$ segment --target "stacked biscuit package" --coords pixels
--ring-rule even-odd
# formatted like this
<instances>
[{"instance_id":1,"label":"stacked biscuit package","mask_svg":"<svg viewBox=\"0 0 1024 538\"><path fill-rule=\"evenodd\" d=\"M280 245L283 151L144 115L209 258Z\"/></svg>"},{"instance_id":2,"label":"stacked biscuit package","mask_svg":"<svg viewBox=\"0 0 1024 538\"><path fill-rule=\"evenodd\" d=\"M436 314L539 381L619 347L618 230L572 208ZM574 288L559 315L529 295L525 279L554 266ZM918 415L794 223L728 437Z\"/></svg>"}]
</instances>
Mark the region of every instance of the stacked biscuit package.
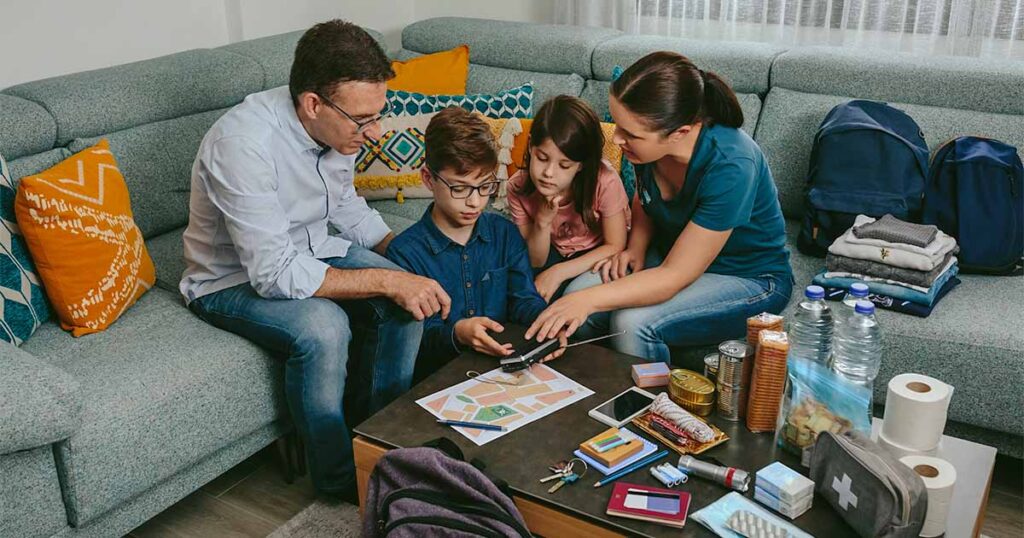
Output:
<instances>
[{"instance_id":1,"label":"stacked biscuit package","mask_svg":"<svg viewBox=\"0 0 1024 538\"><path fill-rule=\"evenodd\" d=\"M754 363L746 420L747 428L754 432L775 431L777 418L785 387L787 372L787 359L789 344L787 334L783 332L770 330L759 331L756 357Z\"/></svg>"}]
</instances>

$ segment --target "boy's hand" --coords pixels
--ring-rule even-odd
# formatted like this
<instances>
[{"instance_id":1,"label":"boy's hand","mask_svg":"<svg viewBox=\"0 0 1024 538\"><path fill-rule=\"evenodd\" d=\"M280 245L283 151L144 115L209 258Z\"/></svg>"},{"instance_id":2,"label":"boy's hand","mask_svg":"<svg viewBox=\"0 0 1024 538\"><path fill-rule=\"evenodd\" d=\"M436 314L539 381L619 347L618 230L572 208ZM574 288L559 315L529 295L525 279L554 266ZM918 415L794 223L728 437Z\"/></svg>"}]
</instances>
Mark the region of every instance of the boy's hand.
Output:
<instances>
[{"instance_id":1,"label":"boy's hand","mask_svg":"<svg viewBox=\"0 0 1024 538\"><path fill-rule=\"evenodd\" d=\"M451 306L451 300L440 284L431 279L413 274L396 271L388 295L398 306L407 311L417 320L421 321L439 312L443 320L448 318Z\"/></svg>"},{"instance_id":2,"label":"boy's hand","mask_svg":"<svg viewBox=\"0 0 1024 538\"><path fill-rule=\"evenodd\" d=\"M488 317L473 317L460 320L455 324L454 331L456 340L461 344L469 346L475 351L489 355L500 357L504 357L513 353L513 344L500 344L489 335L487 331L491 330L500 334L504 329L502 325Z\"/></svg>"},{"instance_id":3,"label":"boy's hand","mask_svg":"<svg viewBox=\"0 0 1024 538\"><path fill-rule=\"evenodd\" d=\"M554 294L565 280L558 272L554 266L540 273L535 279L535 285L539 293L546 302L550 302Z\"/></svg>"}]
</instances>

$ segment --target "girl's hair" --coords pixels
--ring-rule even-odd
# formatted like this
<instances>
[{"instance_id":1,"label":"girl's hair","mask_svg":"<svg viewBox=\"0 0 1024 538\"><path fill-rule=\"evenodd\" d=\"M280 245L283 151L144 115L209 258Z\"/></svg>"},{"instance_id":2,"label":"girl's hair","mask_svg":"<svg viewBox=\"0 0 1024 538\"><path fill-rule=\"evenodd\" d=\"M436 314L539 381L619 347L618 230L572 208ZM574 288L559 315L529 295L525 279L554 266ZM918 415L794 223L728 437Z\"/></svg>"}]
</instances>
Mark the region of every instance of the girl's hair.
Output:
<instances>
[{"instance_id":1,"label":"girl's hair","mask_svg":"<svg viewBox=\"0 0 1024 538\"><path fill-rule=\"evenodd\" d=\"M675 52L661 51L649 54L630 66L611 86L610 93L626 107L646 120L652 128L667 134L684 125L691 125L699 121L709 124L719 124L736 128L741 127L744 121L743 113L735 93L729 85L715 73L701 70L688 58Z\"/></svg>"},{"instance_id":2,"label":"girl's hair","mask_svg":"<svg viewBox=\"0 0 1024 538\"><path fill-rule=\"evenodd\" d=\"M604 138L599 119L589 105L581 99L566 95L560 95L547 100L534 117L530 131L528 147L522 168L525 172L526 178L519 192L530 196L536 189L530 174L531 148L550 139L567 158L582 165L573 180L571 186L575 212L580 214L585 225L592 230L596 229L599 223L593 207L599 172L601 167Z\"/></svg>"}]
</instances>

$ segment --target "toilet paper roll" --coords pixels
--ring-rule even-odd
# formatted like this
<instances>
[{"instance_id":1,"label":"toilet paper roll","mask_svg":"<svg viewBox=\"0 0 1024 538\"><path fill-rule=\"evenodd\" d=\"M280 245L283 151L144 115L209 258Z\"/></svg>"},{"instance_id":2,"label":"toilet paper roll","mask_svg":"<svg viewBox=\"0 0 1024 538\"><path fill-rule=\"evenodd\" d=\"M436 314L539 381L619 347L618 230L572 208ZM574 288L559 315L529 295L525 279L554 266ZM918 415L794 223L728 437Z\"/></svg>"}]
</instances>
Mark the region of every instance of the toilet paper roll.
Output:
<instances>
[{"instance_id":1,"label":"toilet paper roll","mask_svg":"<svg viewBox=\"0 0 1024 538\"><path fill-rule=\"evenodd\" d=\"M920 536L928 538L942 535L945 531L949 509L957 476L955 468L945 460L930 456L913 455L900 458L900 462L914 470L923 479L927 492L927 510L923 527Z\"/></svg>"},{"instance_id":2,"label":"toilet paper roll","mask_svg":"<svg viewBox=\"0 0 1024 538\"><path fill-rule=\"evenodd\" d=\"M889 383L881 433L890 441L901 447L915 451L929 451L935 449L941 439L946 421L948 407L953 391L953 386L925 375L906 373L892 378Z\"/></svg>"},{"instance_id":3,"label":"toilet paper roll","mask_svg":"<svg viewBox=\"0 0 1024 538\"><path fill-rule=\"evenodd\" d=\"M935 447L929 450L922 451L903 446L889 439L881 432L878 433L877 443L894 455L897 459L910 455L915 455L936 456L941 448L941 442Z\"/></svg>"}]
</instances>

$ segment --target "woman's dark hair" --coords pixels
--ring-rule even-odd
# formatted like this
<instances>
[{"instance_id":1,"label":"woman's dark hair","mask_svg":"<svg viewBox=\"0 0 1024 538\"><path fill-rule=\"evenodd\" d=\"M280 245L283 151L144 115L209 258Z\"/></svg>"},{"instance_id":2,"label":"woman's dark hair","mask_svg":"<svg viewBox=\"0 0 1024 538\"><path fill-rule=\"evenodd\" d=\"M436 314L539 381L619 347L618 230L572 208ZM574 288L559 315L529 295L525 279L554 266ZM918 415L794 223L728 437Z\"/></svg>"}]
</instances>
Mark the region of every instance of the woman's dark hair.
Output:
<instances>
[{"instance_id":1,"label":"woman's dark hair","mask_svg":"<svg viewBox=\"0 0 1024 538\"><path fill-rule=\"evenodd\" d=\"M575 211L581 215L585 225L592 230L598 227L598 219L593 207L598 178L602 161L604 138L599 119L589 105L581 99L566 95L560 95L547 100L534 117L530 131L529 146L539 145L549 138L566 157L582 165L573 180L571 187ZM528 147L522 168L527 178L519 191L530 196L536 189L529 172L531 153Z\"/></svg>"},{"instance_id":2,"label":"woman's dark hair","mask_svg":"<svg viewBox=\"0 0 1024 538\"><path fill-rule=\"evenodd\" d=\"M666 134L684 125L691 125L699 121L709 124L719 124L736 128L741 127L744 121L742 109L732 88L717 74L701 70L688 58L675 52L661 51L648 54L626 69L618 79L612 83L610 93L629 110L645 119L651 127Z\"/></svg>"},{"instance_id":3,"label":"woman's dark hair","mask_svg":"<svg viewBox=\"0 0 1024 538\"><path fill-rule=\"evenodd\" d=\"M339 19L335 19L314 25L301 36L296 47L289 80L289 88L293 101L297 104L299 95L305 92L312 92L329 97L337 84L350 81L385 82L396 76L388 59L378 43L364 30L355 24Z\"/></svg>"}]
</instances>

